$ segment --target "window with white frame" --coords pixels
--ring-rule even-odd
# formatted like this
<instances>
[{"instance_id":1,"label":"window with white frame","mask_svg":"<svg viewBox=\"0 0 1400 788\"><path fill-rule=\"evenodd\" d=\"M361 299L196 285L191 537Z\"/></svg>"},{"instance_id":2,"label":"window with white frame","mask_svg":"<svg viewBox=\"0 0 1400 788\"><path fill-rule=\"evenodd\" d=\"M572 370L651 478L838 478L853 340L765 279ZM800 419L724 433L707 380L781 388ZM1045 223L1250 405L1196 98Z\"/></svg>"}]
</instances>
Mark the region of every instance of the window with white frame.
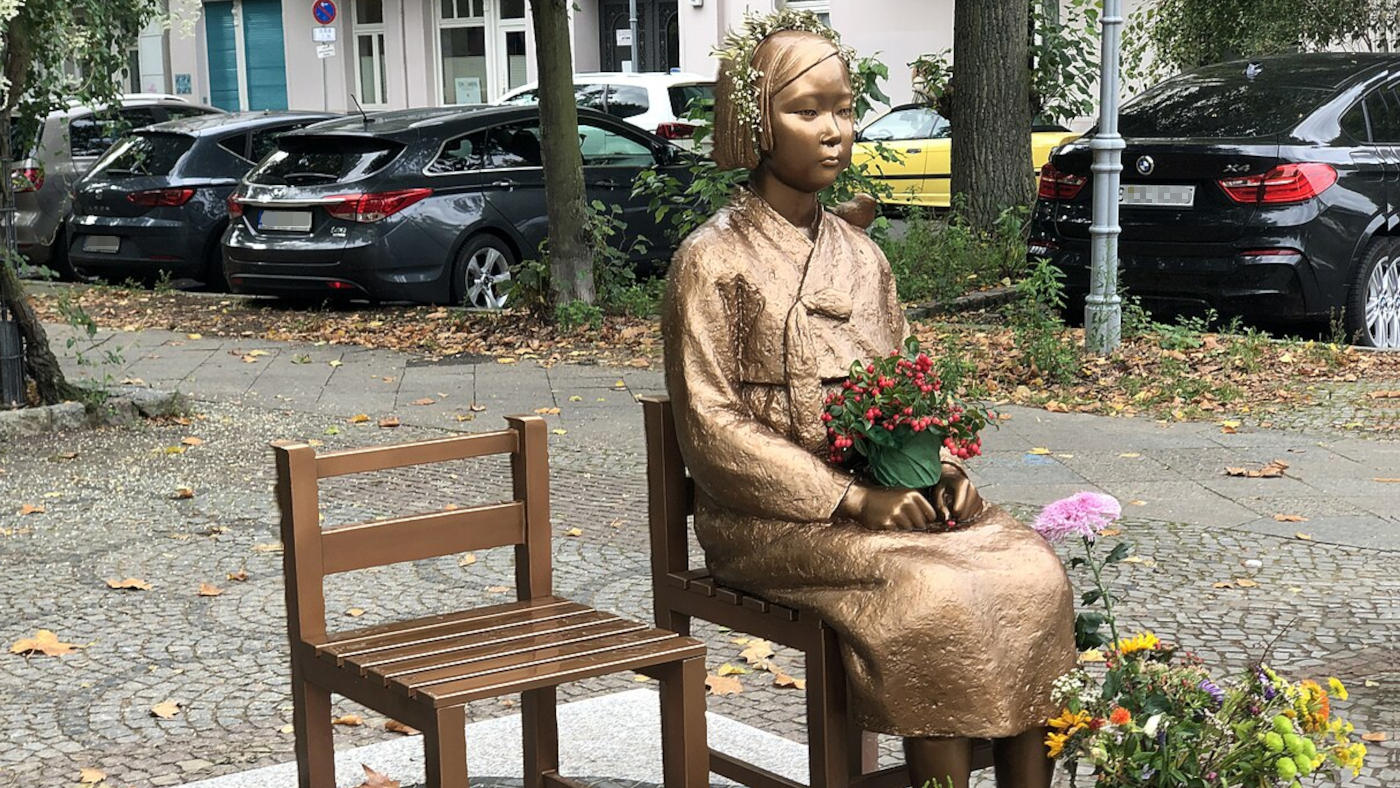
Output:
<instances>
[{"instance_id":1,"label":"window with white frame","mask_svg":"<svg viewBox=\"0 0 1400 788\"><path fill-rule=\"evenodd\" d=\"M830 0L788 0L783 4L786 9L809 12L815 15L826 25L830 26Z\"/></svg>"},{"instance_id":2,"label":"window with white frame","mask_svg":"<svg viewBox=\"0 0 1400 788\"><path fill-rule=\"evenodd\" d=\"M361 105L387 105L387 77L385 59L385 37L383 0L354 0L354 41L358 83L358 99Z\"/></svg>"},{"instance_id":3,"label":"window with white frame","mask_svg":"<svg viewBox=\"0 0 1400 788\"><path fill-rule=\"evenodd\" d=\"M489 92L489 78L486 35L485 0L439 0L439 64L442 88L441 99L444 105L484 103Z\"/></svg>"}]
</instances>

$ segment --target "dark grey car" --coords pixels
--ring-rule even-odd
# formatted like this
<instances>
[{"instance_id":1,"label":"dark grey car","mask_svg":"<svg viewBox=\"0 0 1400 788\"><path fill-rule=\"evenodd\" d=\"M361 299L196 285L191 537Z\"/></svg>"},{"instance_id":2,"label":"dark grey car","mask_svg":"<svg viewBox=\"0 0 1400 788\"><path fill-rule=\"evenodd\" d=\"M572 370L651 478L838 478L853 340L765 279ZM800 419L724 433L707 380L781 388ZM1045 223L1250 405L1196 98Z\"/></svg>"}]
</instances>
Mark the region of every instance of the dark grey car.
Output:
<instances>
[{"instance_id":1,"label":"dark grey car","mask_svg":"<svg viewBox=\"0 0 1400 788\"><path fill-rule=\"evenodd\" d=\"M224 288L219 240L227 224L227 198L244 174L275 148L275 137L281 133L337 116L327 113L265 111L201 116L162 123L140 129L117 141L76 185L72 213L68 221L68 256L77 272L118 280L130 277L148 280L164 275L177 279L194 279L211 287Z\"/></svg>"},{"instance_id":2,"label":"dark grey car","mask_svg":"<svg viewBox=\"0 0 1400 788\"><path fill-rule=\"evenodd\" d=\"M277 150L252 171L230 200L231 223L224 239L225 269L233 292L316 298L332 297L461 304L485 308L505 306L507 281L518 262L536 257L547 228L537 106L402 110L327 122L280 137ZM680 180L689 179L686 154L661 138L598 111L579 109L579 133L587 198L619 207L626 229L619 248L634 248L630 241L644 240L650 252L635 259L644 274L652 261L670 259L671 245L649 211L648 198L632 196L632 184L643 168L659 167Z\"/></svg>"}]
</instances>

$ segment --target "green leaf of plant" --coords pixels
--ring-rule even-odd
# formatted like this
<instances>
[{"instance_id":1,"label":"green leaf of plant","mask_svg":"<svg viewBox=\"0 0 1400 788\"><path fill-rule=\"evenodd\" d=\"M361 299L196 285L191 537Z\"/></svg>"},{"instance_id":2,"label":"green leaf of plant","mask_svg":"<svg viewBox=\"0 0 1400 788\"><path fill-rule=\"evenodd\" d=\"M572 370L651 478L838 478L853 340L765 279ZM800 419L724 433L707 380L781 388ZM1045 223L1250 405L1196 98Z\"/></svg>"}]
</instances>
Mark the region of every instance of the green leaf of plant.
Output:
<instances>
[{"instance_id":1,"label":"green leaf of plant","mask_svg":"<svg viewBox=\"0 0 1400 788\"><path fill-rule=\"evenodd\" d=\"M870 471L876 482L884 486L922 489L937 484L941 475L941 462L939 453L940 437L938 433L926 431L917 433L901 431L893 445L872 442L869 457ZM886 432L886 437L895 437L896 433L878 430L872 432Z\"/></svg>"},{"instance_id":2,"label":"green leaf of plant","mask_svg":"<svg viewBox=\"0 0 1400 788\"><path fill-rule=\"evenodd\" d=\"M1128 557L1132 547L1131 543L1127 542L1119 542L1112 550L1105 559L1105 564L1111 564L1119 562Z\"/></svg>"},{"instance_id":3,"label":"green leaf of plant","mask_svg":"<svg viewBox=\"0 0 1400 788\"><path fill-rule=\"evenodd\" d=\"M1103 593L1097 589L1093 589L1083 593L1081 597L1081 604L1086 605L1091 605L1100 599Z\"/></svg>"}]
</instances>

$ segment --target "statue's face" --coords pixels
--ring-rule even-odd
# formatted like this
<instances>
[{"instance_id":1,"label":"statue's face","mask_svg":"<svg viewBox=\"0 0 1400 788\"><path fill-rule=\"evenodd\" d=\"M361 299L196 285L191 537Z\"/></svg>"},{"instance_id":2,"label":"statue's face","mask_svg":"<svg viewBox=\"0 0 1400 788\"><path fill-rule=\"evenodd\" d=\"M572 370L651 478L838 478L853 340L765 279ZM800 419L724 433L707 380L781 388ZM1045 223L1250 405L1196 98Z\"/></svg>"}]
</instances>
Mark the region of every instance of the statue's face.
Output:
<instances>
[{"instance_id":1,"label":"statue's face","mask_svg":"<svg viewBox=\"0 0 1400 788\"><path fill-rule=\"evenodd\" d=\"M838 57L830 57L809 70L774 96L771 106L772 149L764 153L763 161L770 174L791 188L802 192L815 193L832 185L840 172L850 165L854 133L853 96L846 67Z\"/></svg>"}]
</instances>

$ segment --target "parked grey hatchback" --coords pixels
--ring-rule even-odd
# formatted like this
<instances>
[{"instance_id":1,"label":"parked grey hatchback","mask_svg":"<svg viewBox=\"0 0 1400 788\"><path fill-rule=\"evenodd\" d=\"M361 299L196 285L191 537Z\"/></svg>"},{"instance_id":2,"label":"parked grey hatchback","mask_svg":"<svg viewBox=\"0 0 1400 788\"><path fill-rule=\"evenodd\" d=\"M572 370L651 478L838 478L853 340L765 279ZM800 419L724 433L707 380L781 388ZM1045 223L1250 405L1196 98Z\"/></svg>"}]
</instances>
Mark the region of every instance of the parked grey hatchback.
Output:
<instances>
[{"instance_id":1,"label":"parked grey hatchback","mask_svg":"<svg viewBox=\"0 0 1400 788\"><path fill-rule=\"evenodd\" d=\"M83 176L116 139L131 129L178 118L223 113L217 108L193 104L176 95L140 93L122 96L119 107L95 108L78 105L50 113L45 119L21 118L12 126L11 143L16 159L12 175L17 209L16 230L19 250L33 266L45 266L68 278L74 274L65 256L68 245L62 233L71 207L71 190L78 179Z\"/></svg>"},{"instance_id":2,"label":"parked grey hatchback","mask_svg":"<svg viewBox=\"0 0 1400 788\"><path fill-rule=\"evenodd\" d=\"M219 240L228 222L226 199L255 163L276 149L277 135L338 116L323 112L258 111L193 117L144 127L118 140L76 185L71 218L68 222L69 258L77 273L119 280L130 277L147 282L165 275L174 281L196 280L210 289L226 289Z\"/></svg>"}]
</instances>

